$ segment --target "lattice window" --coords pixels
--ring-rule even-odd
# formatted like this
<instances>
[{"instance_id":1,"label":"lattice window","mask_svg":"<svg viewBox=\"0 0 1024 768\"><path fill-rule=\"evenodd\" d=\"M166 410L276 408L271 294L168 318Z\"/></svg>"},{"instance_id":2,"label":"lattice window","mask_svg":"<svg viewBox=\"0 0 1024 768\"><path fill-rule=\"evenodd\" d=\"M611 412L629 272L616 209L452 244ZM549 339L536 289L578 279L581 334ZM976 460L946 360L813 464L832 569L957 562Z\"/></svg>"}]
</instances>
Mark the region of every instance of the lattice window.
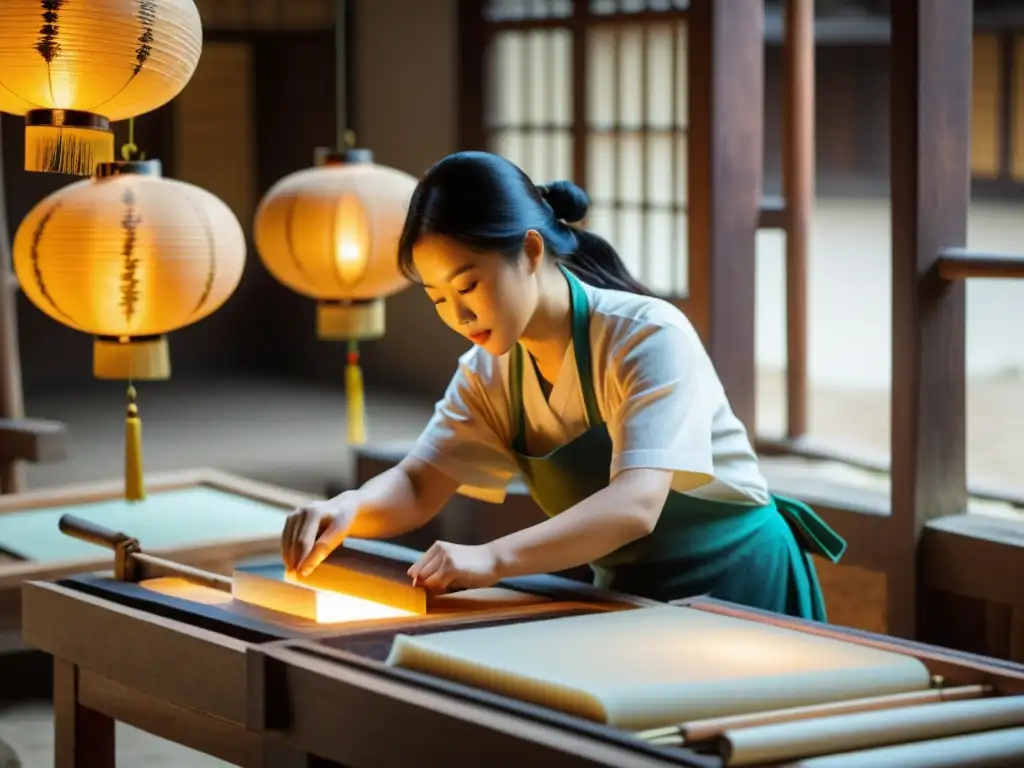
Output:
<instances>
[{"instance_id":1,"label":"lattice window","mask_svg":"<svg viewBox=\"0 0 1024 768\"><path fill-rule=\"evenodd\" d=\"M593 201L587 227L611 240L635 275L663 295L685 296L687 286L686 163L687 98L685 0L489 0L483 12L488 25L486 129L489 148L519 164L537 182L568 177L585 188Z\"/></svg>"}]
</instances>

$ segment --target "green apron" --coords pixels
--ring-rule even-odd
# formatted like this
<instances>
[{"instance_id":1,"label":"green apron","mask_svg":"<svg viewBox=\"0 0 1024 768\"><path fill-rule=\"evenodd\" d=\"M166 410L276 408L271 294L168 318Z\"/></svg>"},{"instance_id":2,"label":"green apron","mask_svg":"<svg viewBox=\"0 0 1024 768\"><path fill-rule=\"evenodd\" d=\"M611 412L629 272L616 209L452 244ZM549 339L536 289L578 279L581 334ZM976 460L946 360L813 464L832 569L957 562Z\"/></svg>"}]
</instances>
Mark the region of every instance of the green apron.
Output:
<instances>
[{"instance_id":1,"label":"green apron","mask_svg":"<svg viewBox=\"0 0 1024 768\"><path fill-rule=\"evenodd\" d=\"M847 546L805 503L773 495L770 504L762 507L706 500L671 490L654 531L590 564L598 586L665 602L699 595L703 595L792 616L826 621L825 605L810 553L819 554L836 563ZM576 277L564 270L571 287L573 350L590 428L580 436L542 457L527 455L522 383L524 354L520 344L513 349L510 361L510 395L514 434L513 449L521 473L535 501L548 516L555 516L608 486L614 445L598 408L593 383L589 336L590 315L586 293Z\"/></svg>"}]
</instances>

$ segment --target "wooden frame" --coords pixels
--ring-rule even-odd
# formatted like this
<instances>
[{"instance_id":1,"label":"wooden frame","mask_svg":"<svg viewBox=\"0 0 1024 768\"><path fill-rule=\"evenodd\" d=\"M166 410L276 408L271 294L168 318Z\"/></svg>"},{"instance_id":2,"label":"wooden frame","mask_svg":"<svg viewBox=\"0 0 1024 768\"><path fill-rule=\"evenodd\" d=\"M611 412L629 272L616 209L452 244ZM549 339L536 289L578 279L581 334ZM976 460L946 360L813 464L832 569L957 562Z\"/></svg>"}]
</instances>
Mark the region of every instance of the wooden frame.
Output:
<instances>
[{"instance_id":1,"label":"wooden frame","mask_svg":"<svg viewBox=\"0 0 1024 768\"><path fill-rule=\"evenodd\" d=\"M19 637L22 583L26 581L59 579L72 574L111 569L112 555L98 555L90 558L56 564L16 560L12 562L0 560L0 653L23 649ZM207 486L282 508L282 527L284 514L309 501L309 495L251 480L210 468L174 472L154 473L146 477L149 493L196 486ZM235 538L197 546L154 549L146 552L210 571L230 574L235 561L279 552L279 537L241 534ZM123 495L123 479L36 490L9 496L0 496L0 515L29 510L114 499Z\"/></svg>"}]
</instances>

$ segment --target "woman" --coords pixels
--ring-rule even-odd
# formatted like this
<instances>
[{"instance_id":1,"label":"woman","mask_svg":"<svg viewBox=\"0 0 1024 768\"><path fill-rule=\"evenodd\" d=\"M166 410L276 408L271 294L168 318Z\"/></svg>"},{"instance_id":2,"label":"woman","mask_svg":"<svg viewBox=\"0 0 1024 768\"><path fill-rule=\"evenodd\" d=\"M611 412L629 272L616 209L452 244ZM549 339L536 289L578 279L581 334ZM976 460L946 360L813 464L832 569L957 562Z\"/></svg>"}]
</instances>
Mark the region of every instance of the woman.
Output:
<instances>
[{"instance_id":1,"label":"woman","mask_svg":"<svg viewBox=\"0 0 1024 768\"><path fill-rule=\"evenodd\" d=\"M683 314L633 280L612 246L596 235L569 225L584 219L589 201L581 189L566 181L539 188L514 164L489 153L465 152L446 157L427 172L412 197L397 256L404 273L421 283L444 323L473 343L411 453L398 465L358 488L296 510L285 525L282 546L286 566L307 574L348 536L384 539L416 528L432 519L460 486L500 500L511 477L520 475L549 519L489 543L470 546L437 541L408 571L413 581L433 590L490 586L501 579L591 564L598 586L664 601L702 594L776 612L825 621L824 605L809 551L837 560L846 545L805 505L770 495L743 425L732 413L723 388L697 334Z\"/></svg>"}]
</instances>

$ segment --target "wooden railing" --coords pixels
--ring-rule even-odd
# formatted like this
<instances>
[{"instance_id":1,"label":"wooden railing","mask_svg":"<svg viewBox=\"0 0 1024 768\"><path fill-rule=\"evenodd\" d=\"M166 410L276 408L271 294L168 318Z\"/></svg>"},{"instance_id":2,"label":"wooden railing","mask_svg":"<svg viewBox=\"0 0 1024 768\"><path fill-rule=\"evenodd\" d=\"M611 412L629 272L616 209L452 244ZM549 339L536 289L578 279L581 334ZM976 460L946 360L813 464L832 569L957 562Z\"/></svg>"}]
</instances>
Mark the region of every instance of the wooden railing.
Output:
<instances>
[{"instance_id":1,"label":"wooden railing","mask_svg":"<svg viewBox=\"0 0 1024 768\"><path fill-rule=\"evenodd\" d=\"M949 248L942 250L937 266L939 276L947 281L952 281L979 278L1024 279L1024 255L995 254L976 252L961 248Z\"/></svg>"}]
</instances>

